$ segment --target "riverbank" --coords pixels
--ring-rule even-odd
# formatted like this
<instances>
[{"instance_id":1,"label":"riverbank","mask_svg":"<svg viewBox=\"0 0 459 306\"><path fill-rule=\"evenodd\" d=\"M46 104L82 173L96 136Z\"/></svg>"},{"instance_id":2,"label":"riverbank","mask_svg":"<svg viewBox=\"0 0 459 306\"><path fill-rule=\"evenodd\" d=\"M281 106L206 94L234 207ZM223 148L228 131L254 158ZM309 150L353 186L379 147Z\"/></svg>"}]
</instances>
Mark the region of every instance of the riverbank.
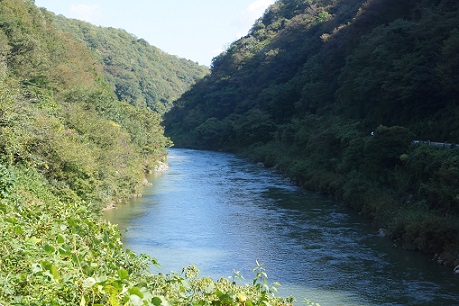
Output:
<instances>
[{"instance_id":1,"label":"riverbank","mask_svg":"<svg viewBox=\"0 0 459 306\"><path fill-rule=\"evenodd\" d=\"M282 171L297 184L311 190L316 190L333 197L372 221L375 228L381 228L387 238L392 240L394 244L408 250L420 251L431 257L434 262L454 268L459 265L459 224L457 186L459 175L457 168L459 157L457 150L443 150L423 145L407 145L402 148L386 148L374 145L378 138L365 136L354 140L346 146L333 150L321 147L319 142L315 148L300 153L292 147L274 143L254 147L244 151L244 155L257 162L261 162L268 167L274 167ZM313 152L328 152L319 154ZM393 150L395 154L388 151Z\"/></svg>"},{"instance_id":2,"label":"riverbank","mask_svg":"<svg viewBox=\"0 0 459 306\"><path fill-rule=\"evenodd\" d=\"M148 175L154 175L155 173L159 173L167 171L169 168L169 164L165 161L157 161L150 171ZM102 208L102 211L106 211L114 209L116 209L118 204L122 203L128 199L124 199L117 202L118 203L113 203L113 202L108 204ZM146 176L144 178L139 185L142 189L136 188L136 189L140 191L143 191L145 187L151 186L151 184ZM134 198L141 197L143 193L138 193L140 194L132 194L129 198Z\"/></svg>"}]
</instances>

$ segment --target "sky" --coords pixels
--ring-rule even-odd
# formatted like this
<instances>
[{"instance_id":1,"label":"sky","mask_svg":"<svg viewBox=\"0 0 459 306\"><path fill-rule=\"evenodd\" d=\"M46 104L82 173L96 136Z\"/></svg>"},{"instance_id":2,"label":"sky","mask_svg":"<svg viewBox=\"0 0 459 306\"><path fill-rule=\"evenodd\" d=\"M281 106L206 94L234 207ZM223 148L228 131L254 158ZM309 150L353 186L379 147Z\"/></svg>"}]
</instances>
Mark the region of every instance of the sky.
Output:
<instances>
[{"instance_id":1,"label":"sky","mask_svg":"<svg viewBox=\"0 0 459 306\"><path fill-rule=\"evenodd\" d=\"M35 4L57 14L61 14L67 17L83 20L99 26L123 29L139 38L147 40L150 44L159 48L167 53L195 61L202 65L210 66L211 60L223 51L233 42L239 38L246 35L254 23L275 0L131 0L127 1L113 0L35 0Z\"/></svg>"}]
</instances>

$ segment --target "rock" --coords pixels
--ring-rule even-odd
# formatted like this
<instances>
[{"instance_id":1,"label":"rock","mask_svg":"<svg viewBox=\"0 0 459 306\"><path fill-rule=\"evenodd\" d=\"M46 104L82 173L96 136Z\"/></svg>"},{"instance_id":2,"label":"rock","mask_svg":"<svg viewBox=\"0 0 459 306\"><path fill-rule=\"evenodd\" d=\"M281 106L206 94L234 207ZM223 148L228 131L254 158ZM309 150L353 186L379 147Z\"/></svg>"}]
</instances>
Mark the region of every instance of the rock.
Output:
<instances>
[{"instance_id":1,"label":"rock","mask_svg":"<svg viewBox=\"0 0 459 306\"><path fill-rule=\"evenodd\" d=\"M145 177L142 182L142 186L147 187L148 187L152 185Z\"/></svg>"},{"instance_id":2,"label":"rock","mask_svg":"<svg viewBox=\"0 0 459 306\"><path fill-rule=\"evenodd\" d=\"M108 205L101 210L105 211L115 209L116 209L116 205L113 203Z\"/></svg>"},{"instance_id":3,"label":"rock","mask_svg":"<svg viewBox=\"0 0 459 306\"><path fill-rule=\"evenodd\" d=\"M153 171L156 172L163 172L168 170L169 166L167 163L160 162L159 164L154 167Z\"/></svg>"},{"instance_id":4,"label":"rock","mask_svg":"<svg viewBox=\"0 0 459 306\"><path fill-rule=\"evenodd\" d=\"M440 255L442 254L440 254L437 259L437 263L443 265L445 261L445 259Z\"/></svg>"}]
</instances>

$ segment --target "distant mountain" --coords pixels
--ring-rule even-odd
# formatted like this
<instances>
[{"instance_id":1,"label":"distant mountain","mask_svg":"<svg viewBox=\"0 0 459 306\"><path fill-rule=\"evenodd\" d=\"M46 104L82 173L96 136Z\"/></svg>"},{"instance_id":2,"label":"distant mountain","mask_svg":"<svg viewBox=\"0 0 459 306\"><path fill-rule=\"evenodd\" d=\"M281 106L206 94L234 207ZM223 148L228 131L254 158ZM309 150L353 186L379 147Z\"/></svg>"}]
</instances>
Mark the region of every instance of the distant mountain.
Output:
<instances>
[{"instance_id":1,"label":"distant mountain","mask_svg":"<svg viewBox=\"0 0 459 306\"><path fill-rule=\"evenodd\" d=\"M83 42L95 53L96 59L103 67L105 77L111 85L120 101L125 101L138 107L148 107L162 114L172 107L172 103L194 84L208 73L208 68L191 61L170 55L151 45L143 39L138 38L121 29L98 27L85 22L73 19L69 19L61 15L53 17L53 26L65 32L70 33Z\"/></svg>"},{"instance_id":2,"label":"distant mountain","mask_svg":"<svg viewBox=\"0 0 459 306\"><path fill-rule=\"evenodd\" d=\"M459 4L457 0L316 0L279 0L255 23L249 34L236 41L223 53L213 60L211 73L180 98L165 118L166 133L177 146L243 152L269 166L277 166L302 185L329 193L373 219L377 225L388 229L389 236L409 247L432 253L450 252L449 262L459 261L451 250L459 250L459 158L457 150L441 150L425 145L412 145L413 140L428 140L453 143L459 143Z\"/></svg>"}]
</instances>

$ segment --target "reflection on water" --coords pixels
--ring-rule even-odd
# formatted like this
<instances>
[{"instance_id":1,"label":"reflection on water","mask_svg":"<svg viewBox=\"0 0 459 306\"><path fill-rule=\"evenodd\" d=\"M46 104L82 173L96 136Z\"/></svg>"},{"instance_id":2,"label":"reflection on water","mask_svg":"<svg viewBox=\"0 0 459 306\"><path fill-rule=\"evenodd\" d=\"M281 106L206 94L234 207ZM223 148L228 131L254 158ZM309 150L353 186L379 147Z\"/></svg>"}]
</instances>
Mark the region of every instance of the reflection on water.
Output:
<instances>
[{"instance_id":1,"label":"reflection on water","mask_svg":"<svg viewBox=\"0 0 459 306\"><path fill-rule=\"evenodd\" d=\"M203 274L217 278L231 276L236 269L249 280L257 260L264 264L272 281L278 281L283 285L278 291L283 295L294 295L299 302L306 298L324 305L459 305L459 279L454 277L450 271L431 263L423 255L399 250L360 219L329 199L293 186L279 174L224 153L175 149L169 151L170 170L151 178L152 187L148 188L142 198L134 200L118 209L106 212L106 218L128 232L124 233L124 242L127 248L140 253L145 253L157 258L161 266L161 272L179 271L189 264L196 264Z\"/></svg>"}]
</instances>

